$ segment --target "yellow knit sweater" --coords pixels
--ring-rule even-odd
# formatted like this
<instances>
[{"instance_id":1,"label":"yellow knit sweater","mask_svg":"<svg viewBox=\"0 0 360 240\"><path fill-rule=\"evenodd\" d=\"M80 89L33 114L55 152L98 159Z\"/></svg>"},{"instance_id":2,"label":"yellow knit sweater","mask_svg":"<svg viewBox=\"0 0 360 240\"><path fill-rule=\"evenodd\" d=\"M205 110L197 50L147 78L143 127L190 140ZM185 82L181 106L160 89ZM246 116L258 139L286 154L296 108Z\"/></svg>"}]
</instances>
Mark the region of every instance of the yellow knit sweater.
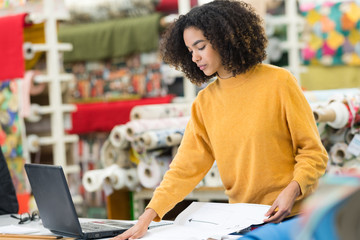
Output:
<instances>
[{"instance_id":1,"label":"yellow knit sweater","mask_svg":"<svg viewBox=\"0 0 360 240\"><path fill-rule=\"evenodd\" d=\"M216 160L223 184L230 203L254 203L271 205L283 189L293 180L299 183L302 194L296 201L291 215L299 213L301 200L314 191L319 178L324 174L328 157L326 151L321 142L311 109L295 79L287 70L270 65L260 64L248 72L229 79L217 79L199 93L192 107L192 115L187 127L179 150L161 184L155 191L153 197L147 207L155 210L159 217L154 220L159 220L180 201L191 192L206 174Z\"/></svg>"}]
</instances>

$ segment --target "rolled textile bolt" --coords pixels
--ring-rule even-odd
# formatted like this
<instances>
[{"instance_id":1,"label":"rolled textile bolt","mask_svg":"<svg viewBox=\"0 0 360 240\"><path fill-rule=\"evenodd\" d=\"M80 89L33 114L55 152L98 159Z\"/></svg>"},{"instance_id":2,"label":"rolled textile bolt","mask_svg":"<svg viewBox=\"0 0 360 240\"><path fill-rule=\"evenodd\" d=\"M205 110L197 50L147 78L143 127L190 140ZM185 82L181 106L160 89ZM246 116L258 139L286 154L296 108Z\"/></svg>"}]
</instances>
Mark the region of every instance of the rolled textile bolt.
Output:
<instances>
[{"instance_id":1,"label":"rolled textile bolt","mask_svg":"<svg viewBox=\"0 0 360 240\"><path fill-rule=\"evenodd\" d=\"M218 168L216 164L215 163L206 175L203 180L204 180L204 185L208 187L218 187L222 186L222 182L220 176Z\"/></svg>"},{"instance_id":2,"label":"rolled textile bolt","mask_svg":"<svg viewBox=\"0 0 360 240\"><path fill-rule=\"evenodd\" d=\"M111 166L115 161L116 155L114 152L115 150L113 146L111 144L109 140L106 140L101 147L100 154L100 161L102 162L102 166L105 167Z\"/></svg>"},{"instance_id":3,"label":"rolled textile bolt","mask_svg":"<svg viewBox=\"0 0 360 240\"><path fill-rule=\"evenodd\" d=\"M32 43L28 42L25 42L23 45L23 51L24 57L26 60L30 60L34 58L35 54L36 51L33 48L33 47Z\"/></svg>"},{"instance_id":4,"label":"rolled textile bolt","mask_svg":"<svg viewBox=\"0 0 360 240\"><path fill-rule=\"evenodd\" d=\"M144 147L148 150L157 148L170 147L167 143L167 137L172 134L178 132L178 130L177 129L173 129L169 128L171 129L165 129L149 130L140 135L140 140L144 145Z\"/></svg>"},{"instance_id":5,"label":"rolled textile bolt","mask_svg":"<svg viewBox=\"0 0 360 240\"><path fill-rule=\"evenodd\" d=\"M179 103L170 103L168 104L156 104L144 105L140 105L133 107L130 113L130 120L149 119L153 119L170 118L177 117L190 116L191 110L191 104Z\"/></svg>"},{"instance_id":6,"label":"rolled textile bolt","mask_svg":"<svg viewBox=\"0 0 360 240\"><path fill-rule=\"evenodd\" d=\"M349 159L353 156L347 151L348 146L346 143L342 142L338 142L331 147L330 152L330 157L333 163L336 164L343 164L345 160Z\"/></svg>"},{"instance_id":7,"label":"rolled textile bolt","mask_svg":"<svg viewBox=\"0 0 360 240\"><path fill-rule=\"evenodd\" d=\"M314 119L315 117L316 122L333 122L336 118L336 112L332 109L320 108L313 110Z\"/></svg>"},{"instance_id":8,"label":"rolled textile bolt","mask_svg":"<svg viewBox=\"0 0 360 240\"><path fill-rule=\"evenodd\" d=\"M87 191L92 192L96 191L100 189L106 176L105 177L105 173L106 173L104 169L99 169L95 170L85 171L82 181L84 187Z\"/></svg>"},{"instance_id":9,"label":"rolled textile bolt","mask_svg":"<svg viewBox=\"0 0 360 240\"><path fill-rule=\"evenodd\" d=\"M148 134L145 133L143 134L139 137L140 142L146 146L151 146L152 142L151 136Z\"/></svg>"},{"instance_id":10,"label":"rolled textile bolt","mask_svg":"<svg viewBox=\"0 0 360 240\"><path fill-rule=\"evenodd\" d=\"M166 138L166 143L168 146L172 146L179 145L182 139L183 135L184 134L179 133L175 133L170 135Z\"/></svg>"},{"instance_id":11,"label":"rolled textile bolt","mask_svg":"<svg viewBox=\"0 0 360 240\"><path fill-rule=\"evenodd\" d=\"M37 135L32 134L28 136L27 137L27 144L29 151L35 153L33 152L38 152L40 148L39 137Z\"/></svg>"},{"instance_id":12,"label":"rolled textile bolt","mask_svg":"<svg viewBox=\"0 0 360 240\"><path fill-rule=\"evenodd\" d=\"M102 164L103 167L108 167L112 165L112 164L116 164L120 167L125 167L130 164L129 163L128 150L124 149L117 148L111 144L109 140L107 139L103 144L101 147L100 154L100 160Z\"/></svg>"},{"instance_id":13,"label":"rolled textile bolt","mask_svg":"<svg viewBox=\"0 0 360 240\"><path fill-rule=\"evenodd\" d=\"M30 122L36 122L40 121L42 117L40 113L41 106L38 104L34 104L34 103L30 105L30 112L29 116L26 117L26 120Z\"/></svg>"},{"instance_id":14,"label":"rolled textile bolt","mask_svg":"<svg viewBox=\"0 0 360 240\"><path fill-rule=\"evenodd\" d=\"M348 124L350 116L350 113L347 107L344 103L337 101L333 101L327 106L323 108L319 108L321 109L328 114L321 115L319 111L315 114L314 115L315 119L318 118L317 122L324 121L330 126L336 129L339 129L344 127ZM332 110L335 114L335 119L333 119L333 117L331 113L330 113ZM329 119L329 121L325 120Z\"/></svg>"},{"instance_id":15,"label":"rolled textile bolt","mask_svg":"<svg viewBox=\"0 0 360 240\"><path fill-rule=\"evenodd\" d=\"M176 145L171 148L171 153L173 159L177 153L178 149L179 149L179 145Z\"/></svg>"},{"instance_id":16,"label":"rolled textile bolt","mask_svg":"<svg viewBox=\"0 0 360 240\"><path fill-rule=\"evenodd\" d=\"M344 140L345 138L345 143L347 144L351 144L350 143L354 137L355 135L351 130L351 128L348 128L345 133Z\"/></svg>"},{"instance_id":17,"label":"rolled textile bolt","mask_svg":"<svg viewBox=\"0 0 360 240\"><path fill-rule=\"evenodd\" d=\"M143 161L140 161L137 167L137 171L139 178L140 183L143 187L151 189L155 189L160 182L162 178L162 175L161 170L157 163L154 161L149 162L151 163L147 163Z\"/></svg>"},{"instance_id":18,"label":"rolled textile bolt","mask_svg":"<svg viewBox=\"0 0 360 240\"><path fill-rule=\"evenodd\" d=\"M128 127L126 130L126 132L128 136L130 139L134 136L135 132L131 127Z\"/></svg>"},{"instance_id":19,"label":"rolled textile bolt","mask_svg":"<svg viewBox=\"0 0 360 240\"><path fill-rule=\"evenodd\" d=\"M125 187L126 179L126 171L123 169L117 166L116 168L112 169L111 174L104 180L107 181L116 191Z\"/></svg>"},{"instance_id":20,"label":"rolled textile bolt","mask_svg":"<svg viewBox=\"0 0 360 240\"><path fill-rule=\"evenodd\" d=\"M126 177L125 186L130 190L134 190L138 187L140 182L139 183L139 178L137 174L137 169L135 168L131 168L126 170Z\"/></svg>"},{"instance_id":21,"label":"rolled textile bolt","mask_svg":"<svg viewBox=\"0 0 360 240\"><path fill-rule=\"evenodd\" d=\"M151 130L170 129L185 128L190 118L189 116L186 116L182 117L171 118L155 119L144 119L134 120L127 123L126 124L126 135L128 140L132 142L133 138L136 134L140 134L146 131Z\"/></svg>"},{"instance_id":22,"label":"rolled textile bolt","mask_svg":"<svg viewBox=\"0 0 360 240\"><path fill-rule=\"evenodd\" d=\"M103 169L98 169L86 171L83 177L82 182L84 186L84 187L87 191L92 192L100 189L102 186L104 182L110 184L114 187L114 184L117 184L118 189L124 187L125 180L124 175L125 177L124 173L120 174L117 172L122 170L123 172L125 171L115 164ZM123 180L121 181L121 176Z\"/></svg>"},{"instance_id":23,"label":"rolled textile bolt","mask_svg":"<svg viewBox=\"0 0 360 240\"><path fill-rule=\"evenodd\" d=\"M126 129L125 125L119 125L117 126L116 126L111 130L109 138L111 144L116 147L121 148L126 148L129 146L129 142L126 138Z\"/></svg>"}]
</instances>

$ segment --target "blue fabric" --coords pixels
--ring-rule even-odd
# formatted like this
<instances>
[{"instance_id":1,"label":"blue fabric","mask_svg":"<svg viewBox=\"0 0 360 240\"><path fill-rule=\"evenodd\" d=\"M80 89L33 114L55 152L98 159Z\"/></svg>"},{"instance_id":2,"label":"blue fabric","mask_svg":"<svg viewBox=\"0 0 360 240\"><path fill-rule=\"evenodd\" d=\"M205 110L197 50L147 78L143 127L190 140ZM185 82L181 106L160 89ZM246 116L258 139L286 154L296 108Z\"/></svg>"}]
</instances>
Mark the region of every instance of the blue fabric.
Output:
<instances>
[{"instance_id":1,"label":"blue fabric","mask_svg":"<svg viewBox=\"0 0 360 240\"><path fill-rule=\"evenodd\" d=\"M342 204L338 204L338 205L332 208L321 220L315 229L314 234L314 239L319 240L339 240L337 231L336 230L335 220L337 211Z\"/></svg>"},{"instance_id":2,"label":"blue fabric","mask_svg":"<svg viewBox=\"0 0 360 240\"><path fill-rule=\"evenodd\" d=\"M302 217L297 217L290 220L283 222L279 224L270 223L263 226L250 232L239 238L239 240L266 240L270 239L283 240L292 240L301 234L303 230L300 221ZM339 240L335 225L335 221L336 215L338 209L342 204L340 203L335 206L327 213L322 217L317 226L316 225L312 234L310 231L309 235L314 239L319 240Z\"/></svg>"},{"instance_id":3,"label":"blue fabric","mask_svg":"<svg viewBox=\"0 0 360 240\"><path fill-rule=\"evenodd\" d=\"M294 234L295 232L295 235L299 228L300 222L299 224L300 219L301 218L297 217L290 220L283 222L279 224L270 223L265 225L250 232L239 238L239 239L244 240L267 240L271 239L284 240L293 240L294 238Z\"/></svg>"}]
</instances>

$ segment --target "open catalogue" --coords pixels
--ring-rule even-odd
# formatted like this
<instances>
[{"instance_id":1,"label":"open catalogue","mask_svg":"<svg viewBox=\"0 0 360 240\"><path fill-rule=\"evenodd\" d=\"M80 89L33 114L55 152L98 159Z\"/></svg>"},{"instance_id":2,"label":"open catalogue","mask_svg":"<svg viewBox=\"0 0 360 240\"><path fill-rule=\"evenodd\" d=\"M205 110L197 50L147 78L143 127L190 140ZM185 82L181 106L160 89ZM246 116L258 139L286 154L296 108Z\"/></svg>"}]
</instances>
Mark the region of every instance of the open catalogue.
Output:
<instances>
[{"instance_id":1,"label":"open catalogue","mask_svg":"<svg viewBox=\"0 0 360 240\"><path fill-rule=\"evenodd\" d=\"M265 214L271 206L266 205L239 203L231 204L225 203L193 202L184 211L179 214L171 225L160 226L152 228L150 228L146 235L141 240L166 240L170 239L175 240L196 240L221 239L221 236L227 235L234 232L238 232L253 225L261 224L265 218Z\"/></svg>"}]
</instances>

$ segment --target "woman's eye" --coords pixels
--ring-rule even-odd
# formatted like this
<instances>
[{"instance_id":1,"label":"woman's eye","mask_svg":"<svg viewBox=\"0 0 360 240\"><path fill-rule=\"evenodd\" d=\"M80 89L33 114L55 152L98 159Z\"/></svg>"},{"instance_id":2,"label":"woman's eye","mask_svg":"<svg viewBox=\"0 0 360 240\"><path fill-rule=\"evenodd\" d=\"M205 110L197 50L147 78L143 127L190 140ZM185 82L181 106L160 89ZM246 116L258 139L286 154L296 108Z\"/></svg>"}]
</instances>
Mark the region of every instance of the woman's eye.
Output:
<instances>
[{"instance_id":1,"label":"woman's eye","mask_svg":"<svg viewBox=\"0 0 360 240\"><path fill-rule=\"evenodd\" d=\"M203 47L199 48L199 50L203 50L205 48L205 44Z\"/></svg>"}]
</instances>

